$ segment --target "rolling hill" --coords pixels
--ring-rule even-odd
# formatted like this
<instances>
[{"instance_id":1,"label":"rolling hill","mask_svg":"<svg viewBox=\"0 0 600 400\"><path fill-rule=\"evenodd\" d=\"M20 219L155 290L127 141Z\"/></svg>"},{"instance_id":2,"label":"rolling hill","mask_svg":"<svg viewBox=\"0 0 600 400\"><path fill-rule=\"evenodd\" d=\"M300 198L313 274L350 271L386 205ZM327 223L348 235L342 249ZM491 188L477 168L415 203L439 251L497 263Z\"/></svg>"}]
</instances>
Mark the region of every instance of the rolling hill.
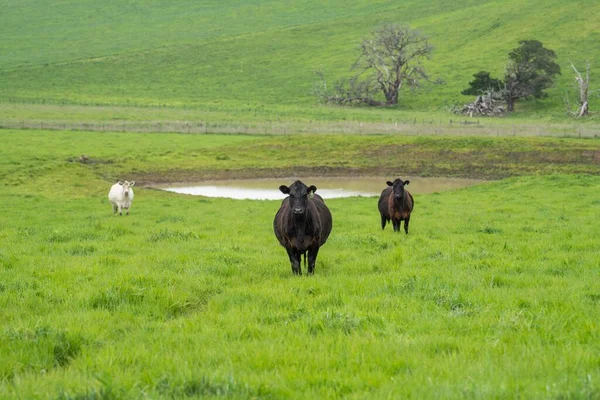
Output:
<instances>
[{"instance_id":1,"label":"rolling hill","mask_svg":"<svg viewBox=\"0 0 600 400\"><path fill-rule=\"evenodd\" d=\"M537 39L556 52L563 72L547 100L518 103L516 117L564 119L563 94L574 82L570 61L583 68L585 60L591 60L593 69L600 55L600 21L593 16L600 14L600 4L592 1L454 1L354 1L350 3L336 0L326 2L310 1L294 4L272 1L233 2L88 0L81 2L27 0L5 3L0 12L0 35L3 39L0 73L1 102L133 106L191 107L201 112L236 113L258 119L286 118L295 119L377 119L400 113L446 113L450 105L470 101L459 92L466 87L473 73L485 69L497 76L502 74L508 52L522 39ZM447 83L414 94L402 92L399 106L391 110L343 109L319 104L312 92L316 80L314 70L322 70L331 82L348 75L350 66L356 58L359 41L382 22L406 23L430 36L436 51L426 65L433 77L442 77ZM592 112L600 102L594 93L590 102Z\"/></svg>"}]
</instances>

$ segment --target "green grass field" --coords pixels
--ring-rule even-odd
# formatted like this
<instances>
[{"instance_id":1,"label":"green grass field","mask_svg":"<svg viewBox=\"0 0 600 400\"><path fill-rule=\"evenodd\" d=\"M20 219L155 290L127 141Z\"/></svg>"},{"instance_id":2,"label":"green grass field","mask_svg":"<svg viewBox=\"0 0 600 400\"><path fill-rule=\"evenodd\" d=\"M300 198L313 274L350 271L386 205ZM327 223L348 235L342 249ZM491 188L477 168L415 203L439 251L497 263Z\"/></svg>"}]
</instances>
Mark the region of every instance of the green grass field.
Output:
<instances>
[{"instance_id":1,"label":"green grass field","mask_svg":"<svg viewBox=\"0 0 600 400\"><path fill-rule=\"evenodd\" d=\"M134 120L141 114L152 113L145 120L177 120L183 114L196 121L343 121L347 120L384 121L423 119L448 120L450 106L472 100L460 94L477 71L485 69L497 76L502 75L508 52L518 46L518 39L537 39L556 52L563 71L547 100L520 102L510 120L517 122L558 122L571 121L564 113L563 94L572 86L574 75L570 68L571 60L583 71L585 59L593 62L590 109L593 113L600 105L595 76L600 24L595 16L600 12L600 4L588 0L574 3L563 0L521 2L517 1L403 1L305 2L293 5L270 0L243 4L185 1L141 1L125 3L116 0L73 2L28 0L17 2L5 2L0 12L0 36L4 38L0 69L0 121L36 119L49 110L43 105L110 105L108 112L95 112L92 119L109 122L115 118ZM316 81L315 70L324 70L330 82L347 75L357 55L358 43L373 29L383 22L406 23L430 36L436 50L427 67L433 77L442 77L447 85L431 87L416 94L402 93L399 107L390 109L344 108L320 105L311 92ZM64 120L65 109L53 109L47 120ZM83 112L75 118L86 123L92 117ZM146 106L163 106L163 110L144 112Z\"/></svg>"},{"instance_id":2,"label":"green grass field","mask_svg":"<svg viewBox=\"0 0 600 400\"><path fill-rule=\"evenodd\" d=\"M239 136L27 131L0 130L0 170L0 321L0 398L103 399L170 398L597 398L600 394L600 288L597 217L600 213L597 140L533 138L456 138L319 135L285 136ZM279 201L239 201L178 195L143 187L149 181L238 174L282 176L294 172L403 174L412 167L439 174L446 159L450 176L513 177L455 191L416 196L410 235L381 231L375 197L328 200L335 224L330 238L319 254L315 276L293 277L285 251L276 241L271 226ZM114 217L106 196L113 179L140 178L130 216ZM88 165L74 161L82 152L91 156ZM470 168L468 161L479 160L476 168Z\"/></svg>"},{"instance_id":3,"label":"green grass field","mask_svg":"<svg viewBox=\"0 0 600 400\"><path fill-rule=\"evenodd\" d=\"M600 3L592 1L450 0L289 2L265 0L242 3L180 0L0 1L0 399L137 399L224 398L315 399L481 398L600 399L600 255L599 248L600 128L597 117L600 104L595 64L600 55ZM327 200L333 216L333 232L318 256L315 276L293 276L286 253L274 236L271 225L280 201L241 201L182 195L156 190L153 184L211 179L276 178L289 185L292 177L416 176L486 178L482 185L431 194L416 194L409 236L381 229L376 197ZM348 75L361 39L383 22L406 23L430 36L436 51L425 66L434 78L441 77L447 84L402 94L397 108L342 107L320 104L312 93L320 69L330 82ZM459 94L479 69L501 76L508 53L523 39L537 39L556 52L563 72L545 100L518 102L516 112L505 118L475 120L450 114L451 106L472 100ZM572 61L582 70L587 59L592 63L589 118L575 120L566 116L562 97L573 85ZM118 179L137 180L131 216L114 216L106 195L111 185Z\"/></svg>"}]
</instances>

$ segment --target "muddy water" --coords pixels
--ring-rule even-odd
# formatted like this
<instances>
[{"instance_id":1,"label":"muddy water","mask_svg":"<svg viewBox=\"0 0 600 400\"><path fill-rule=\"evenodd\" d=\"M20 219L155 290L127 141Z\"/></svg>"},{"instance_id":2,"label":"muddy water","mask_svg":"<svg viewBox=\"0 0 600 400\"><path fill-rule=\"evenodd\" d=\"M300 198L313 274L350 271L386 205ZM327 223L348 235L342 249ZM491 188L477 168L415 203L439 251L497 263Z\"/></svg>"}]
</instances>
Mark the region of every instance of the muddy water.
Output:
<instances>
[{"instance_id":1,"label":"muddy water","mask_svg":"<svg viewBox=\"0 0 600 400\"><path fill-rule=\"evenodd\" d=\"M231 180L217 181L206 181L193 184L173 184L159 188L167 191L185 194L237 199L269 200L282 199L286 196L278 190L280 185L291 185L297 178L283 178L281 179ZM306 184L318 186L317 193L326 199L333 198L359 196L378 196L386 186L386 181L391 178L379 177L304 177L300 179ZM405 180L411 180L407 189L414 194L422 194L442 191L465 187L484 182L483 180L454 178L443 178L401 177Z\"/></svg>"}]
</instances>

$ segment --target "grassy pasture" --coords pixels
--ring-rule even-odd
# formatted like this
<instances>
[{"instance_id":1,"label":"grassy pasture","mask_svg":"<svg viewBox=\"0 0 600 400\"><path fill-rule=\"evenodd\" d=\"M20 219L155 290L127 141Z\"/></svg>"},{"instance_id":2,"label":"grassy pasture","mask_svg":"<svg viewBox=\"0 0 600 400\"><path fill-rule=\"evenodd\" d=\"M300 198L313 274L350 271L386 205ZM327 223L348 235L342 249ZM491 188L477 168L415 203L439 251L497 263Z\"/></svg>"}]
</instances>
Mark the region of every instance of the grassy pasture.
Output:
<instances>
[{"instance_id":1,"label":"grassy pasture","mask_svg":"<svg viewBox=\"0 0 600 400\"><path fill-rule=\"evenodd\" d=\"M597 140L530 138L454 138L326 135L260 136L96 133L0 130L0 168L0 368L0 398L98 399L231 397L244 398L597 398L600 394L600 283L597 218L600 213ZM312 172L339 173L383 172L396 175L420 170L427 174L459 175L480 173L482 177L513 177L455 191L414 196L416 204L409 236L380 230L375 197L328 200L335 221L332 236L320 252L314 277L293 277L283 248L277 243L270 227L279 202L221 200L173 194L142 187L145 181L246 173L258 176ZM113 216L106 197L112 179L132 176L140 179L130 217ZM72 159L89 153L92 163L82 164Z\"/></svg>"},{"instance_id":2,"label":"grassy pasture","mask_svg":"<svg viewBox=\"0 0 600 400\"><path fill-rule=\"evenodd\" d=\"M286 4L272 0L245 3L147 0L124 4L116 0L87 0L76 4L58 1L27 0L7 3L0 14L0 36L5 39L0 64L1 102L15 101L27 109L32 104L115 105L131 119L145 106L164 106L177 115L182 107L193 108L195 120L245 121L296 120L403 120L447 117L449 106L471 100L460 93L478 70L486 69L498 77L502 74L508 52L523 39L537 39L556 52L563 71L547 100L519 103L513 121L564 121L563 93L573 85L572 60L582 71L586 58L593 63L598 58L599 6L595 1L581 1L575 6L566 0L504 1L402 1L304 2L300 4ZM331 83L349 73L348 69L356 58L358 44L372 29L383 22L407 23L429 35L437 50L426 65L432 76L445 78L446 85L427 88L415 94L402 93L399 107L386 110L322 107L312 94L316 69L323 69ZM590 97L590 110L598 109L598 94L595 90ZM50 120L62 120L61 110L54 110Z\"/></svg>"},{"instance_id":3,"label":"grassy pasture","mask_svg":"<svg viewBox=\"0 0 600 400\"><path fill-rule=\"evenodd\" d=\"M586 139L498 137L359 135L326 134L308 135L203 135L103 132L67 132L20 130L1 130L3 141L0 177L7 179L7 184L33 188L39 184L37 178L50 170L75 168L74 164L84 167L83 171L90 170L99 178L109 181L135 178L141 185L156 182L195 181L214 178L287 177L294 173L299 176L330 175L369 175L373 176L392 175L444 176L497 179L510 176L540 174L600 174L600 150L597 139ZM89 163L81 165L78 158L83 153L90 158Z\"/></svg>"}]
</instances>

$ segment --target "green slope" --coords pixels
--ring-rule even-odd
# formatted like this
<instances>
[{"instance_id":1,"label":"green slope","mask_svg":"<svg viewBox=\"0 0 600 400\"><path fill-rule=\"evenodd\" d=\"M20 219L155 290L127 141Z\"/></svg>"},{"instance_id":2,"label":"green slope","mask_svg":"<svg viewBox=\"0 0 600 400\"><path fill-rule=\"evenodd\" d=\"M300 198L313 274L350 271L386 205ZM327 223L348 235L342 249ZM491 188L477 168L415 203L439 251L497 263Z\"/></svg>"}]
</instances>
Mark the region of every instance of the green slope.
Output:
<instances>
[{"instance_id":1,"label":"green slope","mask_svg":"<svg viewBox=\"0 0 600 400\"><path fill-rule=\"evenodd\" d=\"M427 66L433 76L445 78L446 84L415 94L406 93L401 96L401 109L412 111L444 111L450 105L470 100L460 94L474 72L485 69L498 76L502 73L507 54L522 39L537 39L556 52L563 71L548 100L519 104L518 109L533 114L559 116L563 114L562 94L573 83L570 59L582 68L585 59L593 61L600 55L600 23L594 16L600 14L600 4L590 1L578 2L576 7L569 1L470 1L466 2L440 1L369 2L313 1L293 5L272 1L245 2L241 5L230 2L154 1L88 1L82 2L40 1L8 2L0 15L0 35L4 39L0 67L0 84L3 100L12 99L28 102L66 102L86 104L153 105L212 107L224 111L246 107L250 113L264 107L308 114L319 108L312 92L316 69L324 70L331 81L346 75L357 54L357 46L361 39L382 22L407 23L429 35L437 49ZM599 97L592 95L591 110L595 109Z\"/></svg>"}]
</instances>

